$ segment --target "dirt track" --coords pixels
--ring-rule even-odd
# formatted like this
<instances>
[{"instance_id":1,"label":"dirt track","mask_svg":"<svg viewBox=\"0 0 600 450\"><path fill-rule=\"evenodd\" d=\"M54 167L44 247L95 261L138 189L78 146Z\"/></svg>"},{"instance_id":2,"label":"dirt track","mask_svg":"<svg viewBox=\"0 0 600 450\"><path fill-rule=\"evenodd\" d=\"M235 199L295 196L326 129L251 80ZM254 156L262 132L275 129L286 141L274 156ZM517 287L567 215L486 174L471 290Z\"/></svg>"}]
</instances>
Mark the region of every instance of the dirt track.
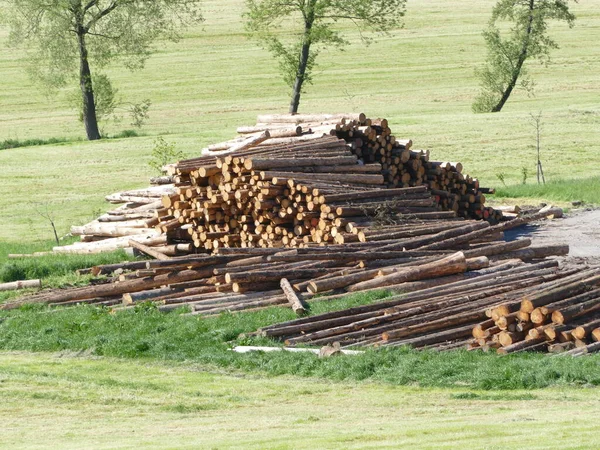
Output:
<instances>
[{"instance_id":1,"label":"dirt track","mask_svg":"<svg viewBox=\"0 0 600 450\"><path fill-rule=\"evenodd\" d=\"M529 237L533 240L533 245L554 244L559 244L564 243L569 244L570 250L569 257L591 259L600 264L600 209L588 211L582 210L573 212L566 214L564 218L538 222L533 224L528 225L507 233L506 237L510 240L519 237Z\"/></svg>"}]
</instances>

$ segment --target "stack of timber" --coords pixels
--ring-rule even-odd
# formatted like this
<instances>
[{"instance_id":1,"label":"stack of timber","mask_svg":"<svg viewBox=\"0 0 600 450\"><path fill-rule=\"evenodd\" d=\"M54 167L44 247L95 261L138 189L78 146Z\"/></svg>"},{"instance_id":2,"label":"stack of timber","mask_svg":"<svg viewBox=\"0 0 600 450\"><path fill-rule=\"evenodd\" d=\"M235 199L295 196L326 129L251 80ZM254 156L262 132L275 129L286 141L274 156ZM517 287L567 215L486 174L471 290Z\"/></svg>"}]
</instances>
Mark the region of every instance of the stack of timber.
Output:
<instances>
[{"instance_id":1,"label":"stack of timber","mask_svg":"<svg viewBox=\"0 0 600 450\"><path fill-rule=\"evenodd\" d=\"M196 254L169 258L141 244L135 244L139 249L158 258L151 261L138 261L94 267L81 272L104 277L89 286L70 289L46 291L3 305L1 309L10 309L26 303L38 303L67 306L83 303L117 306L127 308L140 301L155 301L163 311L185 306L190 313L208 315L280 305L291 307L299 313L307 311L306 302L330 300L354 292L390 289L415 290L493 273L519 265L529 266L529 261L538 261L553 255L564 255L569 250L567 246L535 247L528 238L506 243L501 238L503 230L525 223L525 218L492 226L487 222L457 222L458 226L447 228L424 227L390 232L387 239L291 249L251 247L219 248L219 254ZM556 261L552 260L544 263L556 266Z\"/></svg>"},{"instance_id":2,"label":"stack of timber","mask_svg":"<svg viewBox=\"0 0 600 450\"><path fill-rule=\"evenodd\" d=\"M55 247L55 251L80 253L106 251L129 246L130 241L138 242L171 256L202 252L212 252L224 247L300 247L314 244L360 242L371 240L367 234L380 235L384 232L371 230L383 224L404 227L411 220L416 220L415 226L449 224L448 219L486 219L494 224L502 219L502 213L485 206L485 195L494 191L480 187L477 180L463 174L461 163L430 161L429 152L412 150L412 141L394 138L386 119L370 120L363 114L340 114L336 115L307 115L259 116L257 125L238 128L239 138L209 146L200 157L182 161L165 167L166 175L152 179L153 187L109 195L106 200L124 205L105 214L95 221L82 227L72 227L72 233L81 236L82 242L67 246Z\"/></svg>"},{"instance_id":3,"label":"stack of timber","mask_svg":"<svg viewBox=\"0 0 600 450\"><path fill-rule=\"evenodd\" d=\"M257 132L263 129L280 128L294 126L312 130L315 135L323 134L335 136L345 141L364 164L380 163L386 186L395 187L427 186L430 191L436 195L438 204L445 210L454 210L461 217L499 221L502 217L501 213L485 206L485 195L493 193L493 189L479 187L478 180L462 173L463 167L460 162L431 161L429 151L413 149L413 140L395 138L386 119L370 119L362 114L322 115L258 115L258 123L252 130Z\"/></svg>"},{"instance_id":4,"label":"stack of timber","mask_svg":"<svg viewBox=\"0 0 600 450\"><path fill-rule=\"evenodd\" d=\"M576 271L561 280L544 284L537 289L526 292L518 298L513 298L486 310L487 319L473 328L473 337L472 348L497 348L498 353L507 354L527 350L534 350L579 355L600 351L600 268L595 267L584 270Z\"/></svg>"},{"instance_id":5,"label":"stack of timber","mask_svg":"<svg viewBox=\"0 0 600 450\"><path fill-rule=\"evenodd\" d=\"M381 302L295 320L259 329L258 334L282 340L288 345L306 344L323 345L339 342L342 347L363 346L407 346L445 350L470 345L470 348L500 348L493 337L507 329L508 336L502 335L501 340L515 339L515 346L502 348L499 353L508 353L520 350L548 348L549 338L536 336L534 340L518 340L519 334L531 330L555 332L574 330L579 325L576 336L590 336L586 344L592 339L600 322L593 308L594 288L586 286L591 278L600 276L600 268L577 267L559 268L556 260L543 260L526 264L517 260L508 260L503 263L457 275L438 277L428 281L408 281L387 287L394 295ZM507 304L512 305L537 294L572 289L576 282L582 293L575 303L563 303L566 315L561 319L555 317L555 325L515 327L522 322L509 315L508 321L488 319L490 312ZM561 328L557 322L576 319L570 327ZM472 335L478 336L475 345ZM563 340L560 334L556 339Z\"/></svg>"}]
</instances>

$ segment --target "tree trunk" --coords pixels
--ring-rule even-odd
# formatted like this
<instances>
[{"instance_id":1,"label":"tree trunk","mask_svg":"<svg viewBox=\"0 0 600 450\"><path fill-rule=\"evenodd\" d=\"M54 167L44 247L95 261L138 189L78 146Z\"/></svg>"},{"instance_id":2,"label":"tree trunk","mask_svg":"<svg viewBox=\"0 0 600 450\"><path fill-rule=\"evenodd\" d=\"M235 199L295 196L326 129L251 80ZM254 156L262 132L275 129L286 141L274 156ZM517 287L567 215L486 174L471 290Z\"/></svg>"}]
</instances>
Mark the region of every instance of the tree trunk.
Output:
<instances>
[{"instance_id":1,"label":"tree trunk","mask_svg":"<svg viewBox=\"0 0 600 450\"><path fill-rule=\"evenodd\" d=\"M512 77L499 102L492 110L492 112L500 112L515 87L523 65L527 57L528 50L533 23L533 13L535 0L529 0L529 17L526 34L522 49L512 74Z\"/></svg>"},{"instance_id":2,"label":"tree trunk","mask_svg":"<svg viewBox=\"0 0 600 450\"><path fill-rule=\"evenodd\" d=\"M312 25L312 19L307 19L305 22L305 27L302 46L299 58L299 63L293 88L292 96L289 111L290 114L296 114L298 110L302 88L305 79L309 56L311 41L310 37Z\"/></svg>"},{"instance_id":3,"label":"tree trunk","mask_svg":"<svg viewBox=\"0 0 600 450\"><path fill-rule=\"evenodd\" d=\"M82 94L83 110L83 120L88 140L97 140L101 139L97 121L95 103L91 75L88 59L88 53L85 41L85 32L81 26L77 34L79 47L80 59L80 86Z\"/></svg>"}]
</instances>

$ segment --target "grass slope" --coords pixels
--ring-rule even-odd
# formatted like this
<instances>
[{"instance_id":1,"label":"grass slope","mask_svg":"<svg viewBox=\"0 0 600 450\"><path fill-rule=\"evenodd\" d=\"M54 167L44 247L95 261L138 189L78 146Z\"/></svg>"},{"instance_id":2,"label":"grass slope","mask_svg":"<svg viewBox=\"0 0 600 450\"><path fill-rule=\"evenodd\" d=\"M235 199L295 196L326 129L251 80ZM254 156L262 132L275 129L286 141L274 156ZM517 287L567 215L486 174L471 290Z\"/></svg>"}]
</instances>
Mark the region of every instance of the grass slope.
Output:
<instances>
[{"instance_id":1,"label":"grass slope","mask_svg":"<svg viewBox=\"0 0 600 450\"><path fill-rule=\"evenodd\" d=\"M290 353L240 355L227 350L234 345L279 345L273 341L262 338L238 337L243 333L253 332L259 327L292 319L294 313L284 308L272 308L258 312L237 314L223 314L215 318L160 313L150 306L142 304L134 309L113 314L109 309L77 307L66 310L33 309L0 314L0 350L51 351L83 351L95 355L125 358L146 358L177 361L192 360L212 370L233 369L265 375L294 375L334 380L368 380L400 385L411 385L443 387L464 386L480 389L535 389L558 385L600 385L598 366L600 354L583 358L559 357L551 358L544 354L519 354L501 358L491 353L459 351L454 352L414 351L403 348L370 350L359 356L348 358L319 359L315 355ZM313 303L313 313L319 313L374 301L374 295L358 294L333 302Z\"/></svg>"},{"instance_id":2,"label":"grass slope","mask_svg":"<svg viewBox=\"0 0 600 450\"><path fill-rule=\"evenodd\" d=\"M534 132L528 118L531 112L543 111L542 158L547 179L599 176L600 155L597 131L600 121L600 89L596 80L600 67L600 0L592 0L571 5L578 19L575 28L551 24L551 34L562 47L553 53L553 64L547 68L534 63L529 68L537 83L535 98L516 91L501 114L473 115L469 106L479 87L473 69L484 60L485 50L481 32L486 25L493 1L459 0L449 4L442 0L414 0L409 3L404 28L368 47L361 46L357 32L349 31L350 47L342 53L333 50L322 53L314 84L302 98L301 112L364 110L369 115L390 117L396 136L413 138L416 148L429 148L436 159L464 162L467 173L477 176L487 185L499 185L495 175L503 172L508 185L520 183L522 167L527 167L530 175L535 173ZM0 241L34 241L50 239L51 231L47 222L36 213L32 203L47 204L54 213L60 233L67 233L69 225L87 222L101 209L107 209L102 196L117 190L144 186L151 172L147 165L155 135L164 135L188 155L197 155L204 145L233 136L236 126L252 123L258 113L286 111L289 90L281 81L271 57L243 34L243 0L206 0L204 8L206 20L202 27L188 31L178 44L158 42L157 51L142 72L132 74L117 65L107 70L126 101L152 100L151 118L143 136L94 142L76 141L83 136L82 128L64 102L67 92L49 100L27 80L23 51L6 48L7 30L0 27L0 141L61 138L67 143L0 150L0 213ZM105 124L106 133L113 135L131 126L125 121Z\"/></svg>"},{"instance_id":3,"label":"grass slope","mask_svg":"<svg viewBox=\"0 0 600 450\"><path fill-rule=\"evenodd\" d=\"M597 438L600 428L595 417L600 396L598 389L560 388L534 392L482 392L469 389L429 389L380 385L367 383L313 381L290 376L266 379L235 373L211 373L192 363L166 364L159 362L77 357L67 354L40 354L2 353L0 371L0 419L3 423L2 442L11 448L128 448L242 448L246 449L391 448L447 449L454 448L551 449L578 449L597 448Z\"/></svg>"}]
</instances>

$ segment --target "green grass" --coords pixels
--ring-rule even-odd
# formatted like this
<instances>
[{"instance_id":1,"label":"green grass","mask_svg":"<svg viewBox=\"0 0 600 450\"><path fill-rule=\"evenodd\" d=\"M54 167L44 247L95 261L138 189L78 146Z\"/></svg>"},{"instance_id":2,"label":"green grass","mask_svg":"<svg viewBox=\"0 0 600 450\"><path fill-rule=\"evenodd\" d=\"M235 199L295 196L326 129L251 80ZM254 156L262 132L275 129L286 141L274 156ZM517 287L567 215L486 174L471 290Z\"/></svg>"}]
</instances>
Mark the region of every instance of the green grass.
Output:
<instances>
[{"instance_id":1,"label":"green grass","mask_svg":"<svg viewBox=\"0 0 600 450\"><path fill-rule=\"evenodd\" d=\"M322 447L489 448L588 448L597 446L597 389L572 389L572 385L598 386L598 356L574 359L532 354L505 357L471 352L435 353L386 348L356 357L321 360L310 354L235 354L227 349L234 344L267 344L265 340L238 339L238 334L293 317L289 310L277 309L205 319L157 312L147 306L116 314L104 309L81 307L64 310L29 309L0 314L0 349L9 350L84 352L93 357L79 359L0 353L0 412L3 440L13 446L90 447L171 447L318 448ZM516 91L502 113L474 115L469 107L479 87L473 69L485 59L482 35L494 3L471 0L415 0L408 3L406 26L365 49L356 32L350 30L347 52L327 51L320 56L315 82L302 97L300 112L362 111L373 117L388 117L396 136L413 139L416 148L430 149L434 159L464 162L465 171L498 190L502 199L509 195L594 201L600 169L600 85L600 0L592 0L571 5L578 18L575 28L551 25L551 34L562 47L553 53L552 66L529 66L537 85L535 98ZM188 156L197 156L205 145L233 137L236 126L254 123L257 114L286 111L290 95L269 55L243 34L243 0L205 0L203 26L186 32L180 43L159 42L144 71L132 74L117 65L106 69L126 101L152 100L149 123L136 137L121 124L104 123L102 133L113 138L88 143L74 111L67 108L68 91L50 100L27 79L23 51L5 47L9 30L0 27L0 142L48 142L44 145L5 149L0 154L0 265L8 254L50 249L53 229L36 211L40 204L53 214L60 236L109 208L103 197L115 191L146 186L152 171L148 165L155 136L164 135ZM2 268L3 279L41 274L48 285L76 284L86 280L67 274L71 269L100 262L100 258L51 258L13 263ZM535 174L535 132L528 115L543 111L542 159L548 184L543 192L526 192L520 187L522 167ZM359 296L333 303L314 303L314 313L373 300ZM505 173L506 189L496 179ZM552 386L550 390L519 391Z\"/></svg>"},{"instance_id":2,"label":"green grass","mask_svg":"<svg viewBox=\"0 0 600 450\"><path fill-rule=\"evenodd\" d=\"M530 199L560 202L582 202L583 204L596 205L600 202L600 177L593 177L581 179L561 179L550 181L545 184L538 184L534 181L531 181L527 184L515 185L497 188L495 198L499 200L507 198L518 198L524 200Z\"/></svg>"},{"instance_id":3,"label":"green grass","mask_svg":"<svg viewBox=\"0 0 600 450\"><path fill-rule=\"evenodd\" d=\"M0 243L0 283L30 279L41 279L43 288L52 288L65 287L84 284L90 280L90 276L78 276L74 271L81 269L103 264L109 264L136 259L121 250L115 252L85 255L53 254L30 258L8 258L8 254L41 252L51 250L55 243L54 241L45 241L26 244L14 243ZM17 291L8 291L0 292L0 303L31 293L34 290L21 290ZM75 238L64 239L63 244L71 243Z\"/></svg>"},{"instance_id":4,"label":"green grass","mask_svg":"<svg viewBox=\"0 0 600 450\"><path fill-rule=\"evenodd\" d=\"M237 354L228 350L232 345L278 345L269 339L239 336L254 331L259 327L293 318L293 312L288 309L276 308L250 313L226 314L213 318L161 313L149 305L143 304L131 310L114 313L107 308L75 307L68 309L52 310L29 307L21 311L0 314L5 320L0 323L0 350L24 350L36 352L79 351L93 355L126 358L149 358L158 360L193 361L211 370L240 370L265 376L293 375L337 381L343 380L380 382L396 385L414 385L432 387L454 387L459 386L485 390L535 389L559 385L600 385L599 356L580 358L549 357L544 354L524 354L500 357L490 353L459 351L452 352L418 351L401 348L369 350L357 357L319 359L314 354L280 353ZM317 302L313 304L313 312L318 313L373 301L373 295L358 294L335 302Z\"/></svg>"},{"instance_id":5,"label":"green grass","mask_svg":"<svg viewBox=\"0 0 600 450\"><path fill-rule=\"evenodd\" d=\"M490 392L464 387L450 389L405 387L351 381L337 382L307 379L291 376L264 378L229 370L225 372L206 372L203 366L190 362L181 363L89 357L70 352L51 354L28 354L3 352L0 368L0 420L2 424L2 442L11 448L164 448L242 448L247 449L384 448L452 449L461 448L536 449L596 449L599 430L596 416L600 393L597 389L562 387L539 391Z\"/></svg>"},{"instance_id":6,"label":"green grass","mask_svg":"<svg viewBox=\"0 0 600 450\"><path fill-rule=\"evenodd\" d=\"M58 144L62 144L68 142L73 142L73 139L59 138L53 138L46 139L27 139L23 140L11 139L6 139L0 142L0 150L12 149L22 147L33 147L38 146Z\"/></svg>"},{"instance_id":7,"label":"green grass","mask_svg":"<svg viewBox=\"0 0 600 450\"><path fill-rule=\"evenodd\" d=\"M600 145L596 136L600 120L600 88L596 80L600 69L600 0L572 4L577 19L575 28L552 24L549 31L562 48L552 53L553 63L547 68L534 63L529 67L537 85L535 98L516 91L501 114L474 115L469 106L479 87L473 69L485 59L485 48L481 33L488 21L493 2L458 0L449 8L444 0L412 0L408 5L405 27L365 48L354 31L349 32L350 45L345 52L330 50L320 55L315 81L302 98L300 112L361 110L373 117L388 116L397 137L412 137L416 148L430 149L437 160L463 161L466 172L481 179L483 185L500 187L496 175L505 172L507 185L520 184L522 166L535 173L535 134L528 115L543 110L542 158L547 179L587 178L600 175ZM32 203L47 204L55 215L59 232L65 235L70 225L87 222L101 209L107 209L102 196L120 190L145 186L152 172L147 164L156 135L167 135L187 156L198 155L202 146L234 136L237 125L253 123L258 113L286 112L289 90L281 80L271 56L243 35L243 0L203 1L206 21L201 27L187 31L179 43L159 42L145 69L133 74L116 65L107 70L126 102L148 98L153 102L144 136L95 142L78 141L32 148L23 147L0 152L0 191L6 194L0 198L0 239L12 242L50 239L52 234L45 220L36 214ZM82 126L64 101L68 92L50 100L27 79L23 51L6 48L7 30L0 28L0 99L0 141L56 138L81 139L84 135ZM126 124L107 123L103 133L117 136Z\"/></svg>"}]
</instances>

